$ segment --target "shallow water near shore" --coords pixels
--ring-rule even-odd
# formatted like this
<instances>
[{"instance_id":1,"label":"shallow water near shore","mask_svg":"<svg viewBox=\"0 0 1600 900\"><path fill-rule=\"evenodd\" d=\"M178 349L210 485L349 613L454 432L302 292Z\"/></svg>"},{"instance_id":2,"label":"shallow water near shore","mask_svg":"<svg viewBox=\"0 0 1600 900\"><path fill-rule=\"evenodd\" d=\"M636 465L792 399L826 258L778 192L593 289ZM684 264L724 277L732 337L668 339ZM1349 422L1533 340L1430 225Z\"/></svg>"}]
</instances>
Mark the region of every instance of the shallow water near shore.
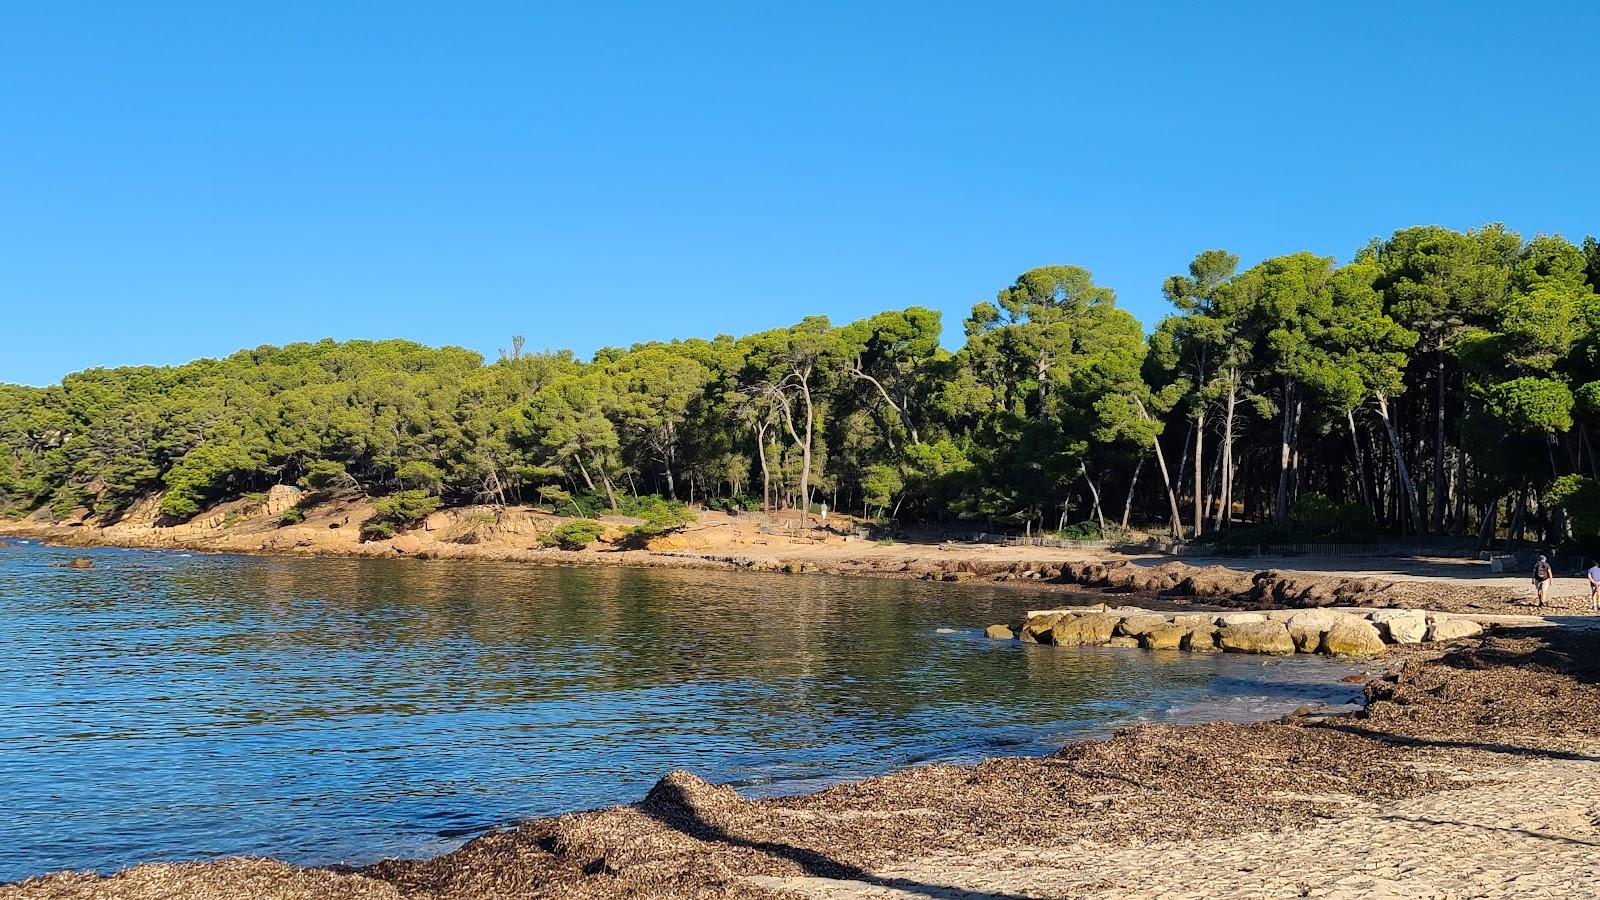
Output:
<instances>
[{"instance_id":1,"label":"shallow water near shore","mask_svg":"<svg viewBox=\"0 0 1600 900\"><path fill-rule=\"evenodd\" d=\"M110 870L141 862L257 853L307 865L435 854L516 819L637 800L662 773L681 767L754 796L807 791L920 763L1039 753L1134 722L1262 719L1307 703L1350 703L1358 692L1337 680L1353 668L1323 660L1051 648L983 639L981 627L1063 598L977 585L682 570L538 567L510 563L208 555L147 551L55 549L32 545L0 547L0 848L0 882L64 868ZM92 570L51 567L77 555L93 559Z\"/></svg>"}]
</instances>

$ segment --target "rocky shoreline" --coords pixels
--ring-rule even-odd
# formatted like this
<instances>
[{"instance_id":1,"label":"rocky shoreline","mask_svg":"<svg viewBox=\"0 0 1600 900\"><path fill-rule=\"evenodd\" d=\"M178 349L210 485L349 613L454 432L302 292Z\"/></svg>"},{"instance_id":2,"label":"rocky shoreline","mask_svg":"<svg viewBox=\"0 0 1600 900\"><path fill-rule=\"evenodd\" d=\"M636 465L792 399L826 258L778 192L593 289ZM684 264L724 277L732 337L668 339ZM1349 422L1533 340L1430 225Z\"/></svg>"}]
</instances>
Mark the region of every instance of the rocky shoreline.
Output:
<instances>
[{"instance_id":1,"label":"rocky shoreline","mask_svg":"<svg viewBox=\"0 0 1600 900\"><path fill-rule=\"evenodd\" d=\"M1382 609L1325 607L1268 610L1264 612L1174 613L1127 606L1112 607L1102 604L1030 612L1019 626L993 625L986 630L987 637L1069 647L1108 647L1282 655L1318 653L1338 657L1371 657L1383 654L1392 646L1451 641L1478 636L1488 629L1507 626L1538 627L1549 623L1540 616L1458 614L1417 609Z\"/></svg>"},{"instance_id":2,"label":"rocky shoreline","mask_svg":"<svg viewBox=\"0 0 1600 900\"><path fill-rule=\"evenodd\" d=\"M682 772L668 775L638 804L526 822L431 860L389 861L362 868L302 868L262 859L140 866L110 877L66 872L0 888L0 900L152 900L158 898L405 898L409 900L690 897L752 899L907 897L1527 896L1530 884L1592 884L1595 829L1576 813L1600 802L1600 675L1592 632L1566 628L1505 631L1462 640L1457 646L1399 645L1365 686L1366 708L1350 715L1299 714L1257 725L1143 726L1100 740L1073 744L1046 758L996 758L975 766L925 766L800 797L751 801ZM1424 814L1437 824L1412 829L1402 824ZM1381 830L1391 843L1374 843L1367 835Z\"/></svg>"},{"instance_id":3,"label":"rocky shoreline","mask_svg":"<svg viewBox=\"0 0 1600 900\"><path fill-rule=\"evenodd\" d=\"M226 526L233 511L224 510L191 524L170 528L131 523L62 525L30 520L0 520L0 534L72 547L114 547L275 555L501 561L531 564L722 570L980 583L1050 592L1140 595L1169 606L1253 610L1350 606L1492 612L1519 609L1520 601L1492 590L1447 584L1269 569L1254 571L1103 551L1076 551L935 542L877 545L828 532L798 539L757 530L737 541L707 539L706 535L749 525L722 514L703 514L699 524L637 549L605 543L578 552L540 546L536 533L548 524L527 511L500 511L502 525L487 529L474 523L473 508L441 511L425 526L384 541L361 542L346 522L360 520L360 505L331 506L300 527L281 528L269 524L265 510L235 526Z\"/></svg>"}]
</instances>

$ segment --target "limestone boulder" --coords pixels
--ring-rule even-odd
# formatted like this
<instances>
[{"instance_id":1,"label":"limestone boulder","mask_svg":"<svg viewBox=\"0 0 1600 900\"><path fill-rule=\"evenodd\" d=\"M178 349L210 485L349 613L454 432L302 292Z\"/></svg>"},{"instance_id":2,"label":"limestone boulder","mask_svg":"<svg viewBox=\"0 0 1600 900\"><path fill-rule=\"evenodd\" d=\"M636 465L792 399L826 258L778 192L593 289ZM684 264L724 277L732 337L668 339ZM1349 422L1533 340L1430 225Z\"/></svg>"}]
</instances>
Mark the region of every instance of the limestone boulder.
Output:
<instances>
[{"instance_id":1,"label":"limestone boulder","mask_svg":"<svg viewBox=\"0 0 1600 900\"><path fill-rule=\"evenodd\" d=\"M990 639L1003 640L1007 640L1012 639L1015 635L1011 628L1005 625L996 624L987 627L985 631L985 636Z\"/></svg>"},{"instance_id":2,"label":"limestone boulder","mask_svg":"<svg viewBox=\"0 0 1600 900\"><path fill-rule=\"evenodd\" d=\"M1322 637L1338 619L1340 614L1324 609L1297 610L1285 623L1298 652L1313 653L1320 647Z\"/></svg>"},{"instance_id":3,"label":"limestone boulder","mask_svg":"<svg viewBox=\"0 0 1600 900\"><path fill-rule=\"evenodd\" d=\"M1284 623L1261 621L1226 624L1218 632L1218 642L1222 649L1227 652L1275 655L1292 655L1295 651L1295 645Z\"/></svg>"},{"instance_id":4,"label":"limestone boulder","mask_svg":"<svg viewBox=\"0 0 1600 900\"><path fill-rule=\"evenodd\" d=\"M1420 612L1401 610L1381 610L1373 613L1370 618L1378 628L1381 636L1390 643L1399 644L1414 644L1422 642L1426 638L1428 627L1426 615Z\"/></svg>"},{"instance_id":5,"label":"limestone boulder","mask_svg":"<svg viewBox=\"0 0 1600 900\"><path fill-rule=\"evenodd\" d=\"M1133 649L1141 646L1138 638L1126 636L1112 636L1105 646L1117 648Z\"/></svg>"},{"instance_id":6,"label":"limestone boulder","mask_svg":"<svg viewBox=\"0 0 1600 900\"><path fill-rule=\"evenodd\" d=\"M1064 616L1059 613L1048 613L1030 617L1024 625L1019 635L1020 639L1026 642L1051 643L1051 632L1054 627Z\"/></svg>"},{"instance_id":7,"label":"limestone boulder","mask_svg":"<svg viewBox=\"0 0 1600 900\"><path fill-rule=\"evenodd\" d=\"M1319 651L1332 656L1351 656L1360 657L1378 655L1385 652L1386 646L1376 626L1364 619L1353 615L1341 615L1323 636Z\"/></svg>"},{"instance_id":8,"label":"limestone boulder","mask_svg":"<svg viewBox=\"0 0 1600 900\"><path fill-rule=\"evenodd\" d=\"M1184 638L1189 632L1185 628L1171 624L1164 623L1144 631L1139 638L1141 645L1147 649L1158 650L1175 650L1180 649Z\"/></svg>"},{"instance_id":9,"label":"limestone boulder","mask_svg":"<svg viewBox=\"0 0 1600 900\"><path fill-rule=\"evenodd\" d=\"M1105 645L1113 635L1114 630L1121 620L1120 616L1096 613L1078 616L1064 617L1053 625L1050 631L1051 643L1064 647Z\"/></svg>"},{"instance_id":10,"label":"limestone boulder","mask_svg":"<svg viewBox=\"0 0 1600 900\"><path fill-rule=\"evenodd\" d=\"M1226 613L1215 616L1214 623L1219 626L1254 624L1263 623L1267 621L1265 614L1252 612L1237 612L1233 613Z\"/></svg>"},{"instance_id":11,"label":"limestone boulder","mask_svg":"<svg viewBox=\"0 0 1600 900\"><path fill-rule=\"evenodd\" d=\"M1218 652L1221 648L1217 646L1216 640L1217 630L1212 626L1192 628L1187 630L1180 643L1181 649L1193 652Z\"/></svg>"},{"instance_id":12,"label":"limestone boulder","mask_svg":"<svg viewBox=\"0 0 1600 900\"><path fill-rule=\"evenodd\" d=\"M1172 624L1191 629L1203 627L1208 628L1215 627L1215 615L1209 613L1191 614L1178 614L1171 617Z\"/></svg>"},{"instance_id":13,"label":"limestone boulder","mask_svg":"<svg viewBox=\"0 0 1600 900\"><path fill-rule=\"evenodd\" d=\"M410 534L402 534L390 540L390 546L395 552L403 554L411 554L423 550L424 542L420 537Z\"/></svg>"},{"instance_id":14,"label":"limestone boulder","mask_svg":"<svg viewBox=\"0 0 1600 900\"><path fill-rule=\"evenodd\" d=\"M1165 616L1143 613L1123 617L1117 628L1116 633L1123 636L1138 637L1157 627L1169 624Z\"/></svg>"},{"instance_id":15,"label":"limestone boulder","mask_svg":"<svg viewBox=\"0 0 1600 900\"><path fill-rule=\"evenodd\" d=\"M1429 617L1426 641L1449 641L1478 636L1483 633L1483 627L1477 622L1470 619L1453 617Z\"/></svg>"}]
</instances>

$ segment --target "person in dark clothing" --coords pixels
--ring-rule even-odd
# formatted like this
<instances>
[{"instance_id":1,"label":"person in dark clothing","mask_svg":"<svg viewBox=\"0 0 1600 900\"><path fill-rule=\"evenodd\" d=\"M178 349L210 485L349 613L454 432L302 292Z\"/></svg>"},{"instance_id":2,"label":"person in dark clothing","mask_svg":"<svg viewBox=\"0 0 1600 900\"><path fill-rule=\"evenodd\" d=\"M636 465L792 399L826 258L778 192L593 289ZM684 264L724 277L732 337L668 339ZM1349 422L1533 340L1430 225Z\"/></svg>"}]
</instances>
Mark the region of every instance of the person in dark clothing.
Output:
<instances>
[{"instance_id":1,"label":"person in dark clothing","mask_svg":"<svg viewBox=\"0 0 1600 900\"><path fill-rule=\"evenodd\" d=\"M1540 555L1533 571L1533 582L1536 589L1537 603L1539 607L1545 606L1551 581L1553 580L1553 571L1545 555Z\"/></svg>"}]
</instances>

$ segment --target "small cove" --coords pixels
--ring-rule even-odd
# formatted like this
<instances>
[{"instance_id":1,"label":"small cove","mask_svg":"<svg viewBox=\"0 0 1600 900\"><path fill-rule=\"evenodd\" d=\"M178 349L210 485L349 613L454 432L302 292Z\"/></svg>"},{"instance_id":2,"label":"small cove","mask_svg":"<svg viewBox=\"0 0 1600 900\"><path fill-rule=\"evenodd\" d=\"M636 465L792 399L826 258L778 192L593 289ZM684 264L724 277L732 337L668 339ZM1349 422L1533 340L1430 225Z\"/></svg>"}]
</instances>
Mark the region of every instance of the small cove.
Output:
<instances>
[{"instance_id":1,"label":"small cove","mask_svg":"<svg viewBox=\"0 0 1600 900\"><path fill-rule=\"evenodd\" d=\"M1308 702L1345 703L1356 691L1337 680L1352 667L1322 660L1054 648L984 640L980 629L1042 605L1034 592L979 585L701 571L545 567L485 562L227 556L116 550L73 551L27 545L0 548L0 797L10 816L0 821L0 881L62 868L111 870L139 862L252 853L313 865L434 854L515 819L637 800L664 772L681 767L754 796L799 792L931 761L969 762L999 754L1036 754L1134 722L1264 718ZM50 567L79 554L95 560L88 571Z\"/></svg>"}]
</instances>

